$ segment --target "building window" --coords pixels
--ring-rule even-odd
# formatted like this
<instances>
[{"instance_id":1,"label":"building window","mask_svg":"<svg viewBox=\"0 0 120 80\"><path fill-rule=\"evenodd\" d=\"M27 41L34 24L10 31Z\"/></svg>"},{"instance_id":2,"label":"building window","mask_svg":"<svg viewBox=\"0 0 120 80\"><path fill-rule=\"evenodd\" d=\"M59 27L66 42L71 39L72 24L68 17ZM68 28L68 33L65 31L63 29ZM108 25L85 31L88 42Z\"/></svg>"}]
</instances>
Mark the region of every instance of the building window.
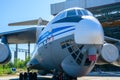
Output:
<instances>
[{"instance_id":1,"label":"building window","mask_svg":"<svg viewBox=\"0 0 120 80\"><path fill-rule=\"evenodd\" d=\"M73 51L71 47L69 47L68 50L71 54Z\"/></svg>"},{"instance_id":2,"label":"building window","mask_svg":"<svg viewBox=\"0 0 120 80\"><path fill-rule=\"evenodd\" d=\"M73 53L72 56L75 60L77 56Z\"/></svg>"},{"instance_id":3,"label":"building window","mask_svg":"<svg viewBox=\"0 0 120 80\"><path fill-rule=\"evenodd\" d=\"M83 54L81 53L80 52L79 58L82 59L83 58Z\"/></svg>"},{"instance_id":4,"label":"building window","mask_svg":"<svg viewBox=\"0 0 120 80\"><path fill-rule=\"evenodd\" d=\"M73 44L73 40L71 39L69 40L68 40L61 42L61 48L63 49Z\"/></svg>"},{"instance_id":5,"label":"building window","mask_svg":"<svg viewBox=\"0 0 120 80\"><path fill-rule=\"evenodd\" d=\"M78 50L74 52L76 53L74 54L78 55L80 51Z\"/></svg>"},{"instance_id":6,"label":"building window","mask_svg":"<svg viewBox=\"0 0 120 80\"><path fill-rule=\"evenodd\" d=\"M61 45L62 49L66 48L65 42L62 42Z\"/></svg>"},{"instance_id":7,"label":"building window","mask_svg":"<svg viewBox=\"0 0 120 80\"><path fill-rule=\"evenodd\" d=\"M80 65L81 64L81 60L78 58L76 62Z\"/></svg>"}]
</instances>

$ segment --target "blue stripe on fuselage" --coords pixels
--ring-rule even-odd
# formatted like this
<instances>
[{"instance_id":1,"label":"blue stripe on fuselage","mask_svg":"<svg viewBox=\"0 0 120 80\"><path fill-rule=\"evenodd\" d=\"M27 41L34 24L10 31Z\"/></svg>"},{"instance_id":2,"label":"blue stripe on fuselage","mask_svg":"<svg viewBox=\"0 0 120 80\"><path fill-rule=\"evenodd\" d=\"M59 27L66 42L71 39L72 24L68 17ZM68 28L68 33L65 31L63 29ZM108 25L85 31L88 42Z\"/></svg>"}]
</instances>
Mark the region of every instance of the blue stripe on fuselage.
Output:
<instances>
[{"instance_id":1,"label":"blue stripe on fuselage","mask_svg":"<svg viewBox=\"0 0 120 80\"><path fill-rule=\"evenodd\" d=\"M54 37L67 32L75 30L75 28L69 30L67 30L60 33L54 35Z\"/></svg>"},{"instance_id":2,"label":"blue stripe on fuselage","mask_svg":"<svg viewBox=\"0 0 120 80\"><path fill-rule=\"evenodd\" d=\"M66 26L53 29L52 32L46 31L48 32L46 32L42 35L40 37L37 42L38 43L40 44L42 42L40 41L44 42L42 40L44 39L49 36L55 33L69 28L74 27L73 25L71 26ZM71 30L64 31L60 33L53 35L54 37L63 33L73 30L74 29L69 29Z\"/></svg>"}]
</instances>

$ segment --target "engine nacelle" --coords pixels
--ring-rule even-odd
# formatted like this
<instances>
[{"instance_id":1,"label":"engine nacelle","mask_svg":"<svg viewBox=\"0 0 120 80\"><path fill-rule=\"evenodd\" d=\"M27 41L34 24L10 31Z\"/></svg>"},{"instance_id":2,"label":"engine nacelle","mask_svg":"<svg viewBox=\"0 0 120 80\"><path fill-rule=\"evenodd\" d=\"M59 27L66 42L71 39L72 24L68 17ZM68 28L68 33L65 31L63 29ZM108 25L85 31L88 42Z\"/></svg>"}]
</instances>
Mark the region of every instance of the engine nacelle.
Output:
<instances>
[{"instance_id":1,"label":"engine nacelle","mask_svg":"<svg viewBox=\"0 0 120 80\"><path fill-rule=\"evenodd\" d=\"M119 57L119 52L118 48L114 45L109 43L105 43L102 48L100 56L97 63L99 64L100 63L113 63L117 61Z\"/></svg>"},{"instance_id":2,"label":"engine nacelle","mask_svg":"<svg viewBox=\"0 0 120 80\"><path fill-rule=\"evenodd\" d=\"M5 64L10 61L11 57L10 49L9 48L7 44L1 43L0 44L0 64Z\"/></svg>"}]
</instances>

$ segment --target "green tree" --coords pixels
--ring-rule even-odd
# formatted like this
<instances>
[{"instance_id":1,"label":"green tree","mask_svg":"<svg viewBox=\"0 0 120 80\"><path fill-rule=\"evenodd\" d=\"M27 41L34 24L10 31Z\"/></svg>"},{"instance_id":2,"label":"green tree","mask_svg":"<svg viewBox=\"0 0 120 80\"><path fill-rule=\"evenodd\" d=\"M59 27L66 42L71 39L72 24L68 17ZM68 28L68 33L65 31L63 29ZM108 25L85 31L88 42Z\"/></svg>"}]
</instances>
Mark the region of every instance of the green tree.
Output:
<instances>
[{"instance_id":1,"label":"green tree","mask_svg":"<svg viewBox=\"0 0 120 80\"><path fill-rule=\"evenodd\" d=\"M20 69L25 69L26 67L26 65L30 59L30 57L27 57L25 60L15 59L14 63L12 62L10 62L4 65L0 65L0 75L7 74L9 74L14 73L14 71L13 73L11 69L13 68Z\"/></svg>"}]
</instances>

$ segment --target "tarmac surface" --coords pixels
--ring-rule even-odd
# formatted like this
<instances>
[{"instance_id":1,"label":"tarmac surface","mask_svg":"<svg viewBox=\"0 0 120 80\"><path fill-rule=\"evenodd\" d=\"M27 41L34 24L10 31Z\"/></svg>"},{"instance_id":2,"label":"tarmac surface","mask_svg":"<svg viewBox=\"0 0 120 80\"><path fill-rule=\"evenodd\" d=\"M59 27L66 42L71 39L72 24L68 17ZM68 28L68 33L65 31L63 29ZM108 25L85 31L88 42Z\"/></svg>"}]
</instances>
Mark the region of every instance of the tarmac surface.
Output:
<instances>
[{"instance_id":1,"label":"tarmac surface","mask_svg":"<svg viewBox=\"0 0 120 80\"><path fill-rule=\"evenodd\" d=\"M78 80L120 80L120 72L92 72L86 76L82 77L78 77ZM0 76L0 80L19 80L18 76L16 75L10 75L6 76ZM39 74L38 79L39 80L52 80L52 76L50 75L44 76L40 76Z\"/></svg>"}]
</instances>

